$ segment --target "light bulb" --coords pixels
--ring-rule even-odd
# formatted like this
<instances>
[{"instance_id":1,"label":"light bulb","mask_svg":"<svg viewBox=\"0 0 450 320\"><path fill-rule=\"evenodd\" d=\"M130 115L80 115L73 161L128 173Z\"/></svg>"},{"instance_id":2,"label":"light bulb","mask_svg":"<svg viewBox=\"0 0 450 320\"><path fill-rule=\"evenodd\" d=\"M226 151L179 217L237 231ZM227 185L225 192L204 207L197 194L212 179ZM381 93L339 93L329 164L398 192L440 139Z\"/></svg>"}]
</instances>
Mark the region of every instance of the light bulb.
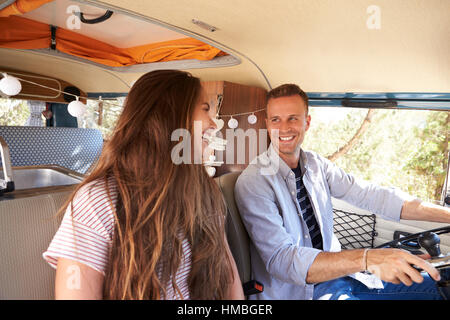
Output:
<instances>
[{"instance_id":1,"label":"light bulb","mask_svg":"<svg viewBox=\"0 0 450 320\"><path fill-rule=\"evenodd\" d=\"M3 77L0 81L0 91L1 91L8 96L13 96L19 94L22 89L22 87L20 81L16 78L5 73L3 73Z\"/></svg>"},{"instance_id":2,"label":"light bulb","mask_svg":"<svg viewBox=\"0 0 450 320\"><path fill-rule=\"evenodd\" d=\"M232 118L228 121L228 127L234 129L238 127L238 121L236 119Z\"/></svg>"},{"instance_id":3,"label":"light bulb","mask_svg":"<svg viewBox=\"0 0 450 320\"><path fill-rule=\"evenodd\" d=\"M81 102L79 101L79 97L76 97L76 100L70 102L67 108L68 111L70 115L71 115L74 117L79 117L83 116L86 110L86 106Z\"/></svg>"},{"instance_id":4,"label":"light bulb","mask_svg":"<svg viewBox=\"0 0 450 320\"><path fill-rule=\"evenodd\" d=\"M251 124L255 124L257 121L257 117L253 114L252 114L248 116L248 122Z\"/></svg>"}]
</instances>

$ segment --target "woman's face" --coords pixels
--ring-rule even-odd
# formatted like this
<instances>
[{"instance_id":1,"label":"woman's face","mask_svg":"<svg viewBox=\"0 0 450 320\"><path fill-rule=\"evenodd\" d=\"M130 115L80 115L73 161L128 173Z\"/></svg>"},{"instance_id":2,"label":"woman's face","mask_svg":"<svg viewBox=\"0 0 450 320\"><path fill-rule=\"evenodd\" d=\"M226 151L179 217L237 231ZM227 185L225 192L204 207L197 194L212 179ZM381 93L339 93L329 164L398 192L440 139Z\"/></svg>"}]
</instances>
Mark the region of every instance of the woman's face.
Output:
<instances>
[{"instance_id":1,"label":"woman's face","mask_svg":"<svg viewBox=\"0 0 450 320\"><path fill-rule=\"evenodd\" d=\"M213 153L213 150L208 148L209 142L207 138L217 127L213 119L215 116L215 106L211 106L206 93L204 89L202 88L199 99L194 109L192 117L194 132L193 136L194 146L194 150L197 156L201 156L203 160L208 160L209 156ZM197 136L201 134L201 137ZM199 151L202 154L198 154Z\"/></svg>"}]
</instances>

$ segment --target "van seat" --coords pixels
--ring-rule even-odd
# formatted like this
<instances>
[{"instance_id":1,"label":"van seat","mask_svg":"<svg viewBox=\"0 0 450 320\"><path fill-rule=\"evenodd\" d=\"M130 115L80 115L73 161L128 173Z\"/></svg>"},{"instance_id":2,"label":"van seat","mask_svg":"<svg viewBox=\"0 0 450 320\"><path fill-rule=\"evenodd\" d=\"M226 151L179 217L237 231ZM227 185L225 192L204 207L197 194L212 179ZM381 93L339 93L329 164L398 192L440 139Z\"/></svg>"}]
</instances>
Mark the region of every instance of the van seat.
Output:
<instances>
[{"instance_id":1,"label":"van seat","mask_svg":"<svg viewBox=\"0 0 450 320\"><path fill-rule=\"evenodd\" d=\"M234 193L234 187L237 179L241 172L232 172L220 176L215 179L221 190L227 206L228 214L227 213L226 229L227 237L230 248L236 263L241 280L244 284L251 280L251 270L249 246L250 240L247 232L243 224L235 202Z\"/></svg>"},{"instance_id":2,"label":"van seat","mask_svg":"<svg viewBox=\"0 0 450 320\"><path fill-rule=\"evenodd\" d=\"M68 198L72 191L63 191L65 192L54 193L12 200L0 200L0 300L45 300L54 298L54 291L55 271L45 261L42 257L42 253L46 250L59 226L61 220L55 218L55 214Z\"/></svg>"}]
</instances>

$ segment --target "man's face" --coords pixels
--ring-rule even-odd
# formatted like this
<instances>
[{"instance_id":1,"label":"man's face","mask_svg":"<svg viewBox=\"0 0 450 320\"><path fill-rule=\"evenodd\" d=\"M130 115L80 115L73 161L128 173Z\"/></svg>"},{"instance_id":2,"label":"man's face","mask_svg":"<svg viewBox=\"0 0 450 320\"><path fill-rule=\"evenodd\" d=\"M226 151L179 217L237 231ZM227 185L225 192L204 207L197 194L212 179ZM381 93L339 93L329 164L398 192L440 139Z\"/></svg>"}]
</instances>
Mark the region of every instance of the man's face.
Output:
<instances>
[{"instance_id":1,"label":"man's face","mask_svg":"<svg viewBox=\"0 0 450 320\"><path fill-rule=\"evenodd\" d=\"M297 154L304 139L305 133L309 128L311 119L309 115L306 115L307 107L302 98L298 95L295 95L286 97L273 98L268 101L267 108L267 112L266 125L272 142L281 154L289 155L293 155ZM278 130L278 138L277 135L274 130Z\"/></svg>"}]
</instances>

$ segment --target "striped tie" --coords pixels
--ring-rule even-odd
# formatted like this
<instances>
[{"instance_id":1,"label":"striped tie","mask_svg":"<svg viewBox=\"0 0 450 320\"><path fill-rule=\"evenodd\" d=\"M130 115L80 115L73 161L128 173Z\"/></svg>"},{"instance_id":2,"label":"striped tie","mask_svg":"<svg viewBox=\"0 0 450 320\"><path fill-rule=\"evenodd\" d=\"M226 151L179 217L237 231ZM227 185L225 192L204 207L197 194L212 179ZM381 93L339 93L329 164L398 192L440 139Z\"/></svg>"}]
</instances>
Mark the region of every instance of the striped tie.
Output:
<instances>
[{"instance_id":1,"label":"striped tie","mask_svg":"<svg viewBox=\"0 0 450 320\"><path fill-rule=\"evenodd\" d=\"M322 250L323 248L322 238L319 225L314 214L312 206L304 184L303 184L301 172L299 167L291 170L295 173L296 178L297 198L301 211L302 216L308 228L312 244L314 248Z\"/></svg>"}]
</instances>

